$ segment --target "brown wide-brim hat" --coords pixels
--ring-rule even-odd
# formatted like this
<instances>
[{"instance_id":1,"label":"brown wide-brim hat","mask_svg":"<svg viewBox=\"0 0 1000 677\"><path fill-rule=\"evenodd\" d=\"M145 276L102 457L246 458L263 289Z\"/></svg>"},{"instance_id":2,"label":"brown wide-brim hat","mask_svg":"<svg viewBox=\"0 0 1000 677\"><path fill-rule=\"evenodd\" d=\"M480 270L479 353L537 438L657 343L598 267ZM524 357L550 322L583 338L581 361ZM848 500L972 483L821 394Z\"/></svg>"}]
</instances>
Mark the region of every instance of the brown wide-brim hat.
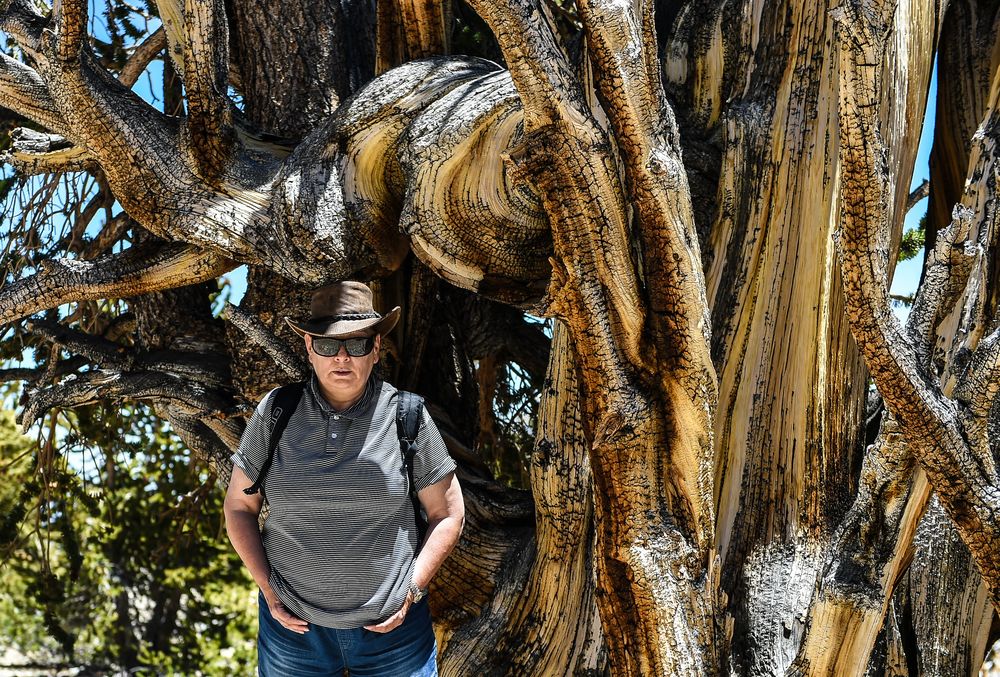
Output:
<instances>
[{"instance_id":1,"label":"brown wide-brim hat","mask_svg":"<svg viewBox=\"0 0 1000 677\"><path fill-rule=\"evenodd\" d=\"M311 299L309 320L300 322L285 317L286 322L300 336L309 335L339 338L359 332L384 335L393 329L399 318L402 309L398 306L385 315L381 315L373 310L373 295L371 289L361 282L346 281L331 284L315 290Z\"/></svg>"}]
</instances>

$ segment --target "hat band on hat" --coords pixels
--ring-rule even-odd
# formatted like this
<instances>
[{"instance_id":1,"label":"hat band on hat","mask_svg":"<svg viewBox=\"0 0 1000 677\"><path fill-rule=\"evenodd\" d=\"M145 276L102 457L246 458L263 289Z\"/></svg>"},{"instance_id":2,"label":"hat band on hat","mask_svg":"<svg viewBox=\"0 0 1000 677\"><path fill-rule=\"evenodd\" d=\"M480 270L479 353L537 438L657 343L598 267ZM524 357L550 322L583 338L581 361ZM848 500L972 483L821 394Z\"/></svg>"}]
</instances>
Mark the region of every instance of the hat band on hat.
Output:
<instances>
[{"instance_id":1,"label":"hat band on hat","mask_svg":"<svg viewBox=\"0 0 1000 677\"><path fill-rule=\"evenodd\" d=\"M347 321L382 318L380 314L373 312L369 313L363 313L345 314L315 318L310 318L310 323L317 323L322 322L327 323L332 322Z\"/></svg>"}]
</instances>

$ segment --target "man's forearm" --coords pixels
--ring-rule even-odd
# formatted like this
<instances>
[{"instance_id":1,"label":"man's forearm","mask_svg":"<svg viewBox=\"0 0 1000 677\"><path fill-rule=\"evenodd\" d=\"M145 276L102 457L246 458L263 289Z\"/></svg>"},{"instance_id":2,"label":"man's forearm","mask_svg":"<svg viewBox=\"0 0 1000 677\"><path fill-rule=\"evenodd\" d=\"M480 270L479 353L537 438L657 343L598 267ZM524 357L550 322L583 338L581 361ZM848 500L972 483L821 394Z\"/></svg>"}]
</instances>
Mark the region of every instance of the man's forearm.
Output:
<instances>
[{"instance_id":1,"label":"man's forearm","mask_svg":"<svg viewBox=\"0 0 1000 677\"><path fill-rule=\"evenodd\" d=\"M414 564L413 582L420 588L427 588L431 580L444 561L454 548L461 534L464 517L450 516L439 520L430 522L424 542Z\"/></svg>"},{"instance_id":2,"label":"man's forearm","mask_svg":"<svg viewBox=\"0 0 1000 677\"><path fill-rule=\"evenodd\" d=\"M270 567L261 540L257 516L251 512L237 510L226 512L226 525L227 533L234 548L255 581L267 598L271 593L269 582Z\"/></svg>"}]
</instances>

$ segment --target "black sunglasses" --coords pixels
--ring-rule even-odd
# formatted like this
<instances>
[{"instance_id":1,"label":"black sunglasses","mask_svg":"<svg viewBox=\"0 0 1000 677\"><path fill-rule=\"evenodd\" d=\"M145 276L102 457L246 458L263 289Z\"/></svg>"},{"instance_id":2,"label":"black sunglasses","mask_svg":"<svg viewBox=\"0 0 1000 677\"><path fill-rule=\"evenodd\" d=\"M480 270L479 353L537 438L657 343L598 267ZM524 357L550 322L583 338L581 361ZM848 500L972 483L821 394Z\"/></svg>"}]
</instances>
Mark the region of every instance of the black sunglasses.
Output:
<instances>
[{"instance_id":1,"label":"black sunglasses","mask_svg":"<svg viewBox=\"0 0 1000 677\"><path fill-rule=\"evenodd\" d=\"M359 357L367 355L373 350L375 343L374 337L363 337L342 339L321 337L312 337L312 348L315 353L322 356L329 357L338 355L342 346L344 346L348 355L354 357Z\"/></svg>"}]
</instances>

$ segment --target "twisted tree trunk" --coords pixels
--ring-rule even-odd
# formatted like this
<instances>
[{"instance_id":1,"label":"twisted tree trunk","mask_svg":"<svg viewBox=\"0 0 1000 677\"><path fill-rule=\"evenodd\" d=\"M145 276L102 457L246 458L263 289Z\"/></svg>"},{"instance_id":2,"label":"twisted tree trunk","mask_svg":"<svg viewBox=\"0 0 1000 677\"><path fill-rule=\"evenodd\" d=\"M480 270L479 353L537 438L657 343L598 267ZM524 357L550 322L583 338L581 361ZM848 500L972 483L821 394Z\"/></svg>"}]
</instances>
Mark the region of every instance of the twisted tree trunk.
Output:
<instances>
[{"instance_id":1,"label":"twisted tree trunk","mask_svg":"<svg viewBox=\"0 0 1000 677\"><path fill-rule=\"evenodd\" d=\"M79 249L0 290L0 320L9 323L74 300L130 296L137 316L136 342L35 321L33 332L98 367L47 387L37 373L22 416L27 424L50 407L129 397L152 401L193 449L224 466L250 404L275 384L304 375L304 363L282 317L303 314L309 287L347 277L373 280L382 307L404 306L404 319L383 356L390 380L425 394L461 467L469 518L462 542L432 585L443 674L801 675L896 674L908 663L922 674L976 670L1000 593L1000 481L996 472L1000 383L995 144L998 91L995 33L966 50L964 39L995 16L993 4L966 0L950 13L936 0L636 2L511 0L470 2L492 32L505 63L449 53L467 8L406 0L321 2L161 1L164 29L115 77L90 54L83 0L65 0L49 15L25 0L8 0L0 20L26 58L0 57L0 101L49 131L20 134L7 160L24 172L97 169L143 235L122 253L93 256ZM952 217L934 226L923 282L905 329L891 315L888 296L936 45L946 45L940 68L969 99L941 118L964 120L939 136L931 196L961 204ZM513 360L541 382L526 492L496 484L475 441L494 408L496 366ZM128 91L145 58L162 47L184 84L186 115L164 115ZM227 310L227 344L205 310L205 283L241 263L250 265L245 299ZM554 318L551 339L519 318L525 311ZM106 252L124 230L109 222L98 240ZM933 491L944 511L924 515ZM957 65L971 59L977 67L959 79ZM882 420L866 449L871 418Z\"/></svg>"}]
</instances>

